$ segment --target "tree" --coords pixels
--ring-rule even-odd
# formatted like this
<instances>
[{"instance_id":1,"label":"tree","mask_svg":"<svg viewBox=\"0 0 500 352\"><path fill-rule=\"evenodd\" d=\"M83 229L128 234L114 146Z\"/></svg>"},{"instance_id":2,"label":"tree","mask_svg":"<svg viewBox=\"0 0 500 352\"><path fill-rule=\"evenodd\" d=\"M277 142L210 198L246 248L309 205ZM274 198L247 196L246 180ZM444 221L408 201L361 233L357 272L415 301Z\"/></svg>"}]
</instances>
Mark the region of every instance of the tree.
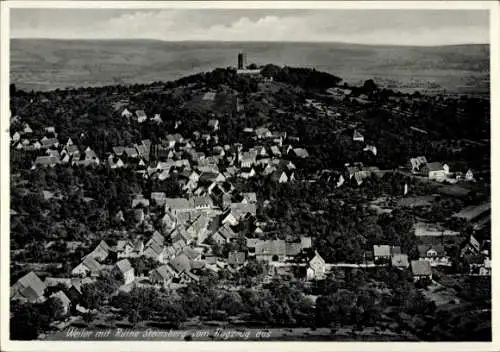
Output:
<instances>
[{"instance_id":1,"label":"tree","mask_svg":"<svg viewBox=\"0 0 500 352\"><path fill-rule=\"evenodd\" d=\"M33 340L37 338L42 329L42 319L38 310L35 305L29 304L23 304L14 311L13 315L10 320L10 338L13 340Z\"/></svg>"}]
</instances>

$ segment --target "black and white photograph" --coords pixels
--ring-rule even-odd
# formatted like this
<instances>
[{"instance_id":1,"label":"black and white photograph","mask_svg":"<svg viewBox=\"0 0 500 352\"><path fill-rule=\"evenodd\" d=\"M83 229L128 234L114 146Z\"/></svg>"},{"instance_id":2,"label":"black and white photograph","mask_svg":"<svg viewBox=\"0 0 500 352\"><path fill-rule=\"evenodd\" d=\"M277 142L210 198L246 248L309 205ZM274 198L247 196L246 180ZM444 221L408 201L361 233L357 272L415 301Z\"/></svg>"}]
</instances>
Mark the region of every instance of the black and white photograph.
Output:
<instances>
[{"instance_id":1,"label":"black and white photograph","mask_svg":"<svg viewBox=\"0 0 500 352\"><path fill-rule=\"evenodd\" d=\"M492 81L492 29L497 2L470 2L468 7L359 7L336 7L330 2L314 5L255 2L245 7L229 1L212 7L206 2L186 6L157 2L88 2L80 8L77 1L51 2L52 7L8 1L2 4L2 20L3 58L9 61L2 84L2 281L10 295L2 289L4 327L8 341L56 342L81 341L204 342L494 342L492 274Z\"/></svg>"}]
</instances>

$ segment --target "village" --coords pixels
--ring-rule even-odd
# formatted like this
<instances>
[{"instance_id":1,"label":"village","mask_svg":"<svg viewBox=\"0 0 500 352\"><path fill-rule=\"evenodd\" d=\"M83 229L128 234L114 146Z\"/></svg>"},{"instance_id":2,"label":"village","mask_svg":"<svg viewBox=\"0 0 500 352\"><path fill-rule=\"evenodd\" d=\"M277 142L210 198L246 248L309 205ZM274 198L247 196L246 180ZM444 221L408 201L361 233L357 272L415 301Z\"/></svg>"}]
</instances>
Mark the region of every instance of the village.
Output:
<instances>
[{"instance_id":1,"label":"village","mask_svg":"<svg viewBox=\"0 0 500 352\"><path fill-rule=\"evenodd\" d=\"M350 104L332 105L312 98L305 100L302 113L293 118L300 120L336 118L352 144L364 155L364 161L346 159L343 167L311 170L308 161L314 155L308 143L304 143L301 136L288 133L277 124L245 125L240 129L241 142L230 142L220 134L225 128L218 115L210 114L205 118L205 125L191 133L186 133L180 120L172 121L168 130L155 141L145 138L129 144L113 145L100 154L93 145L83 143L84 135L77 136L78 142L53 126L34 128L19 115L12 116L11 147L13 160L32 160L26 169L33 173L56 168L79 168L117 172L123 169L135 173L140 181L155 185L174 185L176 196L172 197L168 192L144 189L132 195L128 208L112 214L113 222L126 225L131 221L133 230L121 231L111 239L93 236L87 241L66 242L66 250L75 253L78 248L87 251L70 270L58 270L63 275L38 275L35 269L16 280L11 287L11 301L39 303L49 298L59 298L64 308L64 316L77 316L90 311L84 304L82 286L98 281L104 276L111 275L120 285L110 297L121 291L129 292L135 287L174 291L209 277L228 272L234 275L250 266L259 266L264 274L251 278L252 287L259 288L276 279L298 281L311 285L329 278L337 269L352 268L367 270L374 268L395 268L409 273L415 285L433 285L433 274L487 277L491 275L490 238L477 239L474 232L464 238L462 228L451 229L444 225L421 218L412 225L418 244L418 253L410 253L397 242L389 243L385 241L362 247L362 259L350 262L343 260L333 261L323 257L315 233L279 235L261 215L273 200L259 197L261 193L256 189L241 188L241 183L256 182L283 185L327 182L337 189L348 187L360 188L388 175L398 175L408 181L398 183L400 191L394 206L385 198L363 204L379 215L397 208L417 209L428 207L436 195L413 195L413 184L426 184L444 192L451 186L461 190L476 186L476 172L467 165L453 169L447 160L427 160L426 155L415 155L397 168L380 168L376 161L384 148L371 138L360 123L344 123ZM114 118L126 124L158 126L164 125L163 116L136 108L122 95L113 97ZM466 224L478 232L490 223L490 204L485 202L464 207L446 219ZM369 102L368 96L349 97L350 89L336 88L327 91L338 101L351 101L356 111ZM260 80L259 84L266 86L275 84L272 79L257 78L261 70L239 70L237 74ZM215 90L202 88L200 102L213 102L219 94ZM448 238L459 242L459 254L448 253L444 245ZM55 201L64 196L55 190L43 190L44 199ZM237 114L244 114L248 107L237 97L234 108ZM271 105L274 114L287 114L286 107ZM220 289L233 290L225 280ZM20 216L15 209L11 209L11 217ZM413 126L417 133L428 133ZM46 250L57 241L45 244ZM138 265L140 259L148 265ZM457 266L466 268L457 272Z\"/></svg>"}]
</instances>

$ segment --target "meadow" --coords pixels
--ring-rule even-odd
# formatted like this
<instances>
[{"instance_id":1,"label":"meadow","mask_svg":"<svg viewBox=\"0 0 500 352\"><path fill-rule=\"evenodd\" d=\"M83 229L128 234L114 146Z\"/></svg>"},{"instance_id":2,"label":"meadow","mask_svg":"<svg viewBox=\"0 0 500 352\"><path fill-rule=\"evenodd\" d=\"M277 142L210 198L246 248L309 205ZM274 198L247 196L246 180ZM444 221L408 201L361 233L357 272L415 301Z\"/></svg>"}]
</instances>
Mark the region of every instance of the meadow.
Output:
<instances>
[{"instance_id":1,"label":"meadow","mask_svg":"<svg viewBox=\"0 0 500 352\"><path fill-rule=\"evenodd\" d=\"M427 90L451 93L489 94L489 45L469 45L430 47L390 46L375 46L334 43L217 42L167 42L148 40L61 40L39 39L12 39L10 47L10 80L19 88L29 90L51 90L60 88L142 83L173 80L189 74L209 71L217 67L235 66L238 51L248 52L248 63L312 67L341 77L349 83L356 83L371 78L382 85L393 88Z\"/></svg>"}]
</instances>

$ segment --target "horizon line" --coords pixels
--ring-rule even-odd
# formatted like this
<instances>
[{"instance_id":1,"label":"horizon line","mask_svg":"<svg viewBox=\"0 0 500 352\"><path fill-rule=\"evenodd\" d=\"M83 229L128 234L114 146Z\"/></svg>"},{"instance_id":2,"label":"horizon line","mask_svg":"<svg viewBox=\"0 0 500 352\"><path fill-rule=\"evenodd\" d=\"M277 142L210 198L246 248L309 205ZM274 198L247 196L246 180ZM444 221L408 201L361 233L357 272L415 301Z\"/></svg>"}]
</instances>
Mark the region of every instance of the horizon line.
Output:
<instances>
[{"instance_id":1,"label":"horizon line","mask_svg":"<svg viewBox=\"0 0 500 352\"><path fill-rule=\"evenodd\" d=\"M313 44L341 44L367 46L385 46L408 47L440 47L453 46L476 45L492 45L489 42L477 43L466 42L462 43L436 44L405 44L383 43L375 44L354 42L332 41L304 41L288 40L284 41L262 40L214 40L208 39L204 40L198 39L194 40L190 39L184 40L166 40L151 38L62 38L40 37L11 37L10 40L41 40L64 41L150 41L166 43L290 43Z\"/></svg>"}]
</instances>

